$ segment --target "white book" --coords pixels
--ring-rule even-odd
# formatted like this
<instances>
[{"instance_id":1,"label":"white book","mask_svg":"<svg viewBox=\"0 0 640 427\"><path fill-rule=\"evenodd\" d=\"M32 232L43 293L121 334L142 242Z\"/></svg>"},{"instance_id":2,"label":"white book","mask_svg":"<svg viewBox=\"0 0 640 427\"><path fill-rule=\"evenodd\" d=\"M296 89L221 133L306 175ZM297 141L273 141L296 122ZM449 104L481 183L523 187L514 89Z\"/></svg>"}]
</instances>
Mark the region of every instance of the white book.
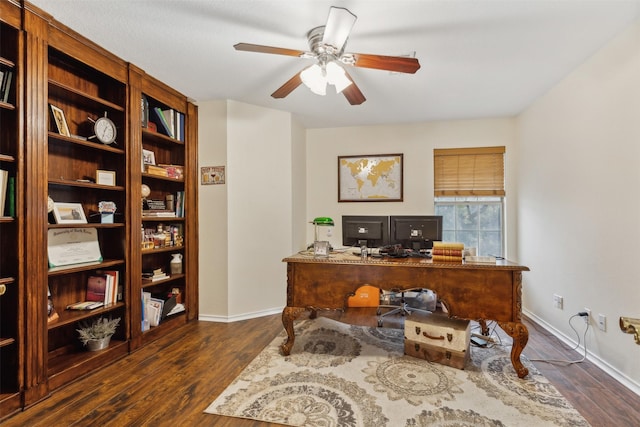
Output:
<instances>
[{"instance_id":1,"label":"white book","mask_svg":"<svg viewBox=\"0 0 640 427\"><path fill-rule=\"evenodd\" d=\"M8 171L0 169L0 216L4 216L6 196L7 196L6 192L7 188L8 176Z\"/></svg>"}]
</instances>

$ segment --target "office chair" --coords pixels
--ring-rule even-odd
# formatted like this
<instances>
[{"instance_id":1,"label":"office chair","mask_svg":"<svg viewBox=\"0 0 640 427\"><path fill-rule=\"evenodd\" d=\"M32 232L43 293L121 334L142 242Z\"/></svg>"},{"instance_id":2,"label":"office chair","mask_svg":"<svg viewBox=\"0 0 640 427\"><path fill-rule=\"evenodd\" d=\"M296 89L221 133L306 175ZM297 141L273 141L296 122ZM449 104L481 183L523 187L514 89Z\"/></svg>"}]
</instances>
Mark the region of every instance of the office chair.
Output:
<instances>
[{"instance_id":1,"label":"office chair","mask_svg":"<svg viewBox=\"0 0 640 427\"><path fill-rule=\"evenodd\" d=\"M411 300L421 300L421 296L426 296L429 291L433 296L432 307L435 312L436 298L435 293L423 288L412 288L403 290L393 289L390 292L382 291L382 297L385 302L388 300L390 304L380 304L377 309L378 321L378 327L383 327L383 318L387 316L398 314L405 316L409 315L413 312L426 313L430 313L433 311L412 306L408 302L405 294L409 292L416 292L419 294ZM395 297L400 299L399 304L391 304ZM392 310L382 313L382 308L389 308Z\"/></svg>"}]
</instances>

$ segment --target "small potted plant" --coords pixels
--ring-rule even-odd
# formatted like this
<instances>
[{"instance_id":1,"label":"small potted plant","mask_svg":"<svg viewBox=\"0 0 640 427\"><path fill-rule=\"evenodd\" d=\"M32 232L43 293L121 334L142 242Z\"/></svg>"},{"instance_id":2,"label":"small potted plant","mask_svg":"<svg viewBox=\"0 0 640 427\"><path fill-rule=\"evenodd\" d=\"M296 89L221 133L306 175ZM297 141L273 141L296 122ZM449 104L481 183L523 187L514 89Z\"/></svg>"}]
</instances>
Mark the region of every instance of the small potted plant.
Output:
<instances>
[{"instance_id":1,"label":"small potted plant","mask_svg":"<svg viewBox=\"0 0 640 427\"><path fill-rule=\"evenodd\" d=\"M120 322L120 318L115 319L100 317L90 323L86 322L80 322L78 331L80 340L89 351L95 351L107 348L109 344L111 336L115 333L116 329Z\"/></svg>"}]
</instances>

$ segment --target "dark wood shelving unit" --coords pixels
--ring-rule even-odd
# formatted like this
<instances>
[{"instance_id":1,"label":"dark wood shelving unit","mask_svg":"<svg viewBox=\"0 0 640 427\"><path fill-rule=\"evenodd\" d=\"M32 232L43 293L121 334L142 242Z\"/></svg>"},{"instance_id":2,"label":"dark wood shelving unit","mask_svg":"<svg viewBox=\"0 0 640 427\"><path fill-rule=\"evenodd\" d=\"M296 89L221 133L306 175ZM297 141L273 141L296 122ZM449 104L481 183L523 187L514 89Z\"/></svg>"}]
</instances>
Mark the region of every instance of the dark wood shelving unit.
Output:
<instances>
[{"instance_id":1,"label":"dark wood shelving unit","mask_svg":"<svg viewBox=\"0 0 640 427\"><path fill-rule=\"evenodd\" d=\"M6 102L0 101L0 167L15 179L15 201L10 211L0 213L0 420L49 396L51 392L91 372L98 370L133 351L197 318L198 303L197 206L197 107L183 95L62 24L49 14L26 1L0 0L0 70L13 72L13 84ZM49 268L48 235L78 229L97 233L101 260ZM110 270L120 273L117 302L92 310L65 310L68 305L85 300L88 276ZM165 293L179 288L184 310L166 318L155 328L142 333L141 292ZM143 94L153 100L154 105L180 112L184 131L180 140L145 129L142 125L140 104ZM78 324L101 317L120 317L120 323L108 347L99 351L87 351L78 338ZM182 192L185 216L142 218L141 187L143 182L150 186L154 197ZM143 224L180 227L183 233L182 245L142 251L140 230ZM143 173L142 168L142 148L155 150L157 164L179 165L184 171L184 177L172 178ZM56 203L79 203L88 222L57 224L53 214L48 213L48 197ZM169 272L169 261L175 252L183 256L183 272L153 283L142 282L142 271L152 265L161 265ZM92 121L105 116L115 124L116 136L114 143L101 143L94 137ZM98 207L104 201L116 203L116 211L112 222L102 223ZM54 118L52 105L63 112L69 132L59 129ZM57 316L48 317L49 293ZM98 171L116 180L98 181Z\"/></svg>"}]
</instances>

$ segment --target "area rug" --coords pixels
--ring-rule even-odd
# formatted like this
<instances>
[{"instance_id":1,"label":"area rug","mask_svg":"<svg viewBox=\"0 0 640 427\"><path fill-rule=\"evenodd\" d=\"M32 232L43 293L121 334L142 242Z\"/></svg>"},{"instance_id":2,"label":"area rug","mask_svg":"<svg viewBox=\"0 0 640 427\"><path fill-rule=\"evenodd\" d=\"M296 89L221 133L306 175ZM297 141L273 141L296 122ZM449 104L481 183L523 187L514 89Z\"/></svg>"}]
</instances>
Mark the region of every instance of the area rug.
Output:
<instances>
[{"instance_id":1,"label":"area rug","mask_svg":"<svg viewBox=\"0 0 640 427\"><path fill-rule=\"evenodd\" d=\"M206 413L298 426L409 427L436 426L589 426L587 422L539 372L524 356L523 361L530 374L524 379L518 378L511 364L509 346L494 346L490 348L471 348L471 361L461 370L404 355L403 331L398 329L362 327L344 324L331 319L320 318L295 322L296 338L290 356L284 357L279 349L286 336L284 331L260 353L220 396L206 409Z\"/></svg>"}]
</instances>

